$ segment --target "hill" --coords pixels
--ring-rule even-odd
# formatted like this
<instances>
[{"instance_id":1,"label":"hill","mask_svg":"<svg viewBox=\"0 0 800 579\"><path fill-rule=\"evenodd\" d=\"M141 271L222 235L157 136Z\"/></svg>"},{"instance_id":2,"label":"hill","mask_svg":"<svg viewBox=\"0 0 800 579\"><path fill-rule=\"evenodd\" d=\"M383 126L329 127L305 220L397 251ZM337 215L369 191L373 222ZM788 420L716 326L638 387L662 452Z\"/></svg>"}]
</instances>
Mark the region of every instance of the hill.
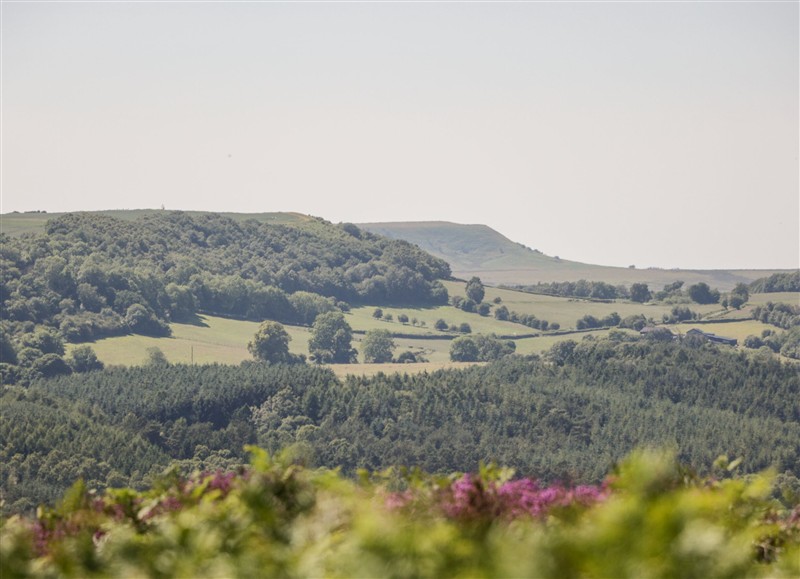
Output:
<instances>
[{"instance_id":1,"label":"hill","mask_svg":"<svg viewBox=\"0 0 800 579\"><path fill-rule=\"evenodd\" d=\"M455 276L467 279L475 275L493 285L523 285L544 282L589 280L628 285L639 282L658 288L681 279L688 284L704 282L723 291L732 289L738 282L747 283L772 274L776 270L691 270L650 268L646 269L623 268L582 263L545 255L539 251L514 242L488 226L484 225L432 221L428 222L401 222L361 223L359 227L386 237L405 240L448 262Z\"/></svg>"},{"instance_id":2,"label":"hill","mask_svg":"<svg viewBox=\"0 0 800 579\"><path fill-rule=\"evenodd\" d=\"M350 224L335 225L318 218L264 214L261 221L240 215L235 218L211 213L194 214L163 211L122 212L122 217L97 213L74 213L50 216L41 233L19 231L25 219L17 215L3 219L3 225L17 225L18 236L0 235L0 302L3 308L0 341L2 348L1 376L6 383L13 382L20 369L42 368L47 375L65 369L57 356L64 353L59 341L82 342L109 336L130 334L161 336L170 335L169 321L192 321L200 312L260 321L266 318L299 325L311 325L317 314L359 303L424 305L447 303L447 291L439 280L451 277L447 263L402 240L390 240L361 230ZM29 214L32 226L44 214Z\"/></svg>"},{"instance_id":3,"label":"hill","mask_svg":"<svg viewBox=\"0 0 800 579\"><path fill-rule=\"evenodd\" d=\"M45 232L45 225L50 220L62 217L67 213L49 213L45 211L35 212L13 212L0 215L0 232L13 237L19 236L25 233L39 234ZM313 221L314 218L303 214L287 212L241 213L224 212L217 215L239 222L250 220L254 220L261 223L285 225L297 225ZM157 209L122 209L120 210L105 210L85 213L91 215L111 217L124 221L135 221L143 217L163 214L165 210ZM194 217L211 214L210 212L196 211L182 211L181 213Z\"/></svg>"}]
</instances>

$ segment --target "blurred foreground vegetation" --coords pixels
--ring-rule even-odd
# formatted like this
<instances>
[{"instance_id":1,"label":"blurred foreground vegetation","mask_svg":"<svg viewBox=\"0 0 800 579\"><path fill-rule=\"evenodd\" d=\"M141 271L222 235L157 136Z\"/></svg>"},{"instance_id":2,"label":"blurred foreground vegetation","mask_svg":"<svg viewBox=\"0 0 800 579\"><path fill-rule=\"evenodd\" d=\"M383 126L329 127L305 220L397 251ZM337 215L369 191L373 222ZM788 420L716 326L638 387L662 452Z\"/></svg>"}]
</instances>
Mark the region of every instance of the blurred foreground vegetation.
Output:
<instances>
[{"instance_id":1,"label":"blurred foreground vegetation","mask_svg":"<svg viewBox=\"0 0 800 579\"><path fill-rule=\"evenodd\" d=\"M376 474L362 473L357 481L344 478L335 471L307 469L287 459L273 460L266 452L253 448L251 466L236 473L206 473L184 478L172 473L144 492L116 488L97 495L78 482L55 509L40 509L35 517L2 520L0 573L4 578L45 576L214 577L789 577L800 576L800 508L795 501L770 498L774 487L770 475L730 478L735 465L722 458L715 463L714 475L702 479L678 465L672 455L637 451L599 486L541 486L537 481L513 478L510 471L485 466L478 474L435 477L416 471L391 470Z\"/></svg>"}]
</instances>

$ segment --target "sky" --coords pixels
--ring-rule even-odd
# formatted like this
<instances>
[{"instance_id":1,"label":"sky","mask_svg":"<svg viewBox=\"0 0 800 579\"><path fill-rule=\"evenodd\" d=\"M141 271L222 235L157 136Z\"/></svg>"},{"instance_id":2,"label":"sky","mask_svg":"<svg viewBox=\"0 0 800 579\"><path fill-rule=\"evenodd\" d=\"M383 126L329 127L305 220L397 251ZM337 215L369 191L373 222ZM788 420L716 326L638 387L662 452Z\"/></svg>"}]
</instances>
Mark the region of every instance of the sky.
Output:
<instances>
[{"instance_id":1,"label":"sky","mask_svg":"<svg viewBox=\"0 0 800 579\"><path fill-rule=\"evenodd\" d=\"M800 264L800 4L794 2L2 2L2 96L0 211L65 211L142 208L247 212L293 211L322 217L333 222L438 221L487 224L513 240L560 258L607 265L679 268L797 268Z\"/></svg>"}]
</instances>

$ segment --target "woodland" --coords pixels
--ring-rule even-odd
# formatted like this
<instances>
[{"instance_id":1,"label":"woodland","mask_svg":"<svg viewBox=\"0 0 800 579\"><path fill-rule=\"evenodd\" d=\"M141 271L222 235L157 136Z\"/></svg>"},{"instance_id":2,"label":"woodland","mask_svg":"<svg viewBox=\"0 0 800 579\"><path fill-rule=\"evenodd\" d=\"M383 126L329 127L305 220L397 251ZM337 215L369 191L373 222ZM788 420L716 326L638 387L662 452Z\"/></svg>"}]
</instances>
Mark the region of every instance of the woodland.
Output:
<instances>
[{"instance_id":1,"label":"woodland","mask_svg":"<svg viewBox=\"0 0 800 579\"><path fill-rule=\"evenodd\" d=\"M217 215L156 212L133 221L94 214L65 214L49 221L44 234L0 235L0 379L0 519L2 576L62 575L215 576L269 570L284 576L399 572L399 576L497 575L592 576L683 573L793 576L792 555L800 549L800 377L800 307L775 300L740 311L752 292L796 292L796 273L777 274L723 294L705 284L674 283L660 290L587 281L541 284L523 290L587 301L660 302L665 325L698 319L690 304L716 304L716 315L770 326L736 349L667 330L638 333L654 320L643 315L584 315L573 330L558 333L559 324L509 309L499 296L485 302L486 289L477 276L465 282L464 297L447 294L456 287L447 263L408 243L311 217L294 224L272 224ZM395 358L390 307L446 306L473 319L510 321L557 338L543 354L518 354L516 341L440 320L430 324L450 341L450 360L476 363L465 368L337 376L330 365L354 363L353 333L343 314L359 306L373 323L358 346L367 363L425 362L409 351ZM200 314L262 322L247 348L254 359L237 364L175 364L156 348L143 365L105 366L86 342L124 334L168 336L171 322L194 323ZM641 524L650 527L655 541L621 557L617 568L606 555L608 541L635 545ZM307 330L310 355L291 353L285 323ZM698 528L714 529L714 548L698 556L693 545L711 545ZM509 557L511 546L524 544L534 558ZM665 540L692 547L662 555ZM398 312L400 328L418 321ZM604 327L603 338L579 332ZM188 542L171 544L178 531ZM625 512L642 518L632 525Z\"/></svg>"}]
</instances>

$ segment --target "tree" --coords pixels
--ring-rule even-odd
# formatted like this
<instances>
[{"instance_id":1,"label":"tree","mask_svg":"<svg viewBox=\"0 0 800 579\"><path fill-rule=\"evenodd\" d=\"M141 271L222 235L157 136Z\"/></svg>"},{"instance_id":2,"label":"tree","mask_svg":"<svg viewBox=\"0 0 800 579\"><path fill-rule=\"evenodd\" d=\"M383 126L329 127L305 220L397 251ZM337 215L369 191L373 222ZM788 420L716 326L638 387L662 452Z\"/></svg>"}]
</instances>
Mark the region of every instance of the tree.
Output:
<instances>
[{"instance_id":1,"label":"tree","mask_svg":"<svg viewBox=\"0 0 800 579\"><path fill-rule=\"evenodd\" d=\"M485 289L479 277L474 276L467 282L465 290L467 297L476 303L481 303L485 294Z\"/></svg>"},{"instance_id":2,"label":"tree","mask_svg":"<svg viewBox=\"0 0 800 579\"><path fill-rule=\"evenodd\" d=\"M146 335L161 336L165 336L171 333L170 327L157 318L151 309L146 306L137 303L132 305L127 309L125 317L125 322L132 332Z\"/></svg>"},{"instance_id":3,"label":"tree","mask_svg":"<svg viewBox=\"0 0 800 579\"><path fill-rule=\"evenodd\" d=\"M733 290L732 290L728 300L730 305L736 309L740 309L742 305L749 300L749 291L747 287L744 283L738 283Z\"/></svg>"},{"instance_id":4,"label":"tree","mask_svg":"<svg viewBox=\"0 0 800 579\"><path fill-rule=\"evenodd\" d=\"M312 326L312 336L309 342L309 351L317 363L350 363L356 360L356 351L351 347L352 337L352 330L341 312L335 311L319 315Z\"/></svg>"},{"instance_id":5,"label":"tree","mask_svg":"<svg viewBox=\"0 0 800 579\"><path fill-rule=\"evenodd\" d=\"M573 360L574 352L578 344L575 340L565 340L555 343L545 355L545 357L557 366L563 366Z\"/></svg>"},{"instance_id":6,"label":"tree","mask_svg":"<svg viewBox=\"0 0 800 579\"><path fill-rule=\"evenodd\" d=\"M453 361L470 362L478 360L479 350L477 345L472 337L462 336L452 341L450 351L450 359Z\"/></svg>"},{"instance_id":7,"label":"tree","mask_svg":"<svg viewBox=\"0 0 800 579\"><path fill-rule=\"evenodd\" d=\"M80 373L103 369L104 365L97 357L93 349L89 345L85 345L74 348L69 355L67 362L74 372Z\"/></svg>"},{"instance_id":8,"label":"tree","mask_svg":"<svg viewBox=\"0 0 800 579\"><path fill-rule=\"evenodd\" d=\"M365 363L384 363L391 362L393 352L396 346L388 330L376 329L367 332L362 343L362 351Z\"/></svg>"},{"instance_id":9,"label":"tree","mask_svg":"<svg viewBox=\"0 0 800 579\"><path fill-rule=\"evenodd\" d=\"M146 349L147 356L146 365L151 366L168 366L169 362L165 355L161 349L157 347L151 347Z\"/></svg>"},{"instance_id":10,"label":"tree","mask_svg":"<svg viewBox=\"0 0 800 579\"><path fill-rule=\"evenodd\" d=\"M0 363L17 364L17 354L16 349L4 325L0 325Z\"/></svg>"},{"instance_id":11,"label":"tree","mask_svg":"<svg viewBox=\"0 0 800 579\"><path fill-rule=\"evenodd\" d=\"M720 299L720 294L718 290L711 290L709 286L704 282L698 282L700 283L689 286L687 290L689 297L695 302L701 304L707 304L718 303Z\"/></svg>"},{"instance_id":12,"label":"tree","mask_svg":"<svg viewBox=\"0 0 800 579\"><path fill-rule=\"evenodd\" d=\"M276 363L289 362L291 358L288 345L291 340L283 325L277 322L271 321L266 321L261 324L252 341L248 342L248 351L258 360L270 363Z\"/></svg>"},{"instance_id":13,"label":"tree","mask_svg":"<svg viewBox=\"0 0 800 579\"><path fill-rule=\"evenodd\" d=\"M435 323L434 328L441 331L445 331L448 329L448 325L446 321L443 319L438 319Z\"/></svg>"},{"instance_id":14,"label":"tree","mask_svg":"<svg viewBox=\"0 0 800 579\"><path fill-rule=\"evenodd\" d=\"M499 320L504 321L509 319L509 312L508 308L504 305L503 305L495 309L494 314L495 318Z\"/></svg>"},{"instance_id":15,"label":"tree","mask_svg":"<svg viewBox=\"0 0 800 579\"><path fill-rule=\"evenodd\" d=\"M64 354L65 350L63 341L59 335L54 331L49 329L40 329L33 333L23 335L21 342L23 347L28 348L33 348L38 350L45 354L53 353L60 356Z\"/></svg>"},{"instance_id":16,"label":"tree","mask_svg":"<svg viewBox=\"0 0 800 579\"><path fill-rule=\"evenodd\" d=\"M381 319L383 316L383 312L381 308L376 308L373 312L372 316L377 319Z\"/></svg>"},{"instance_id":17,"label":"tree","mask_svg":"<svg viewBox=\"0 0 800 579\"><path fill-rule=\"evenodd\" d=\"M458 331L461 333L467 334L472 332L470 324L466 322L462 322L459 326Z\"/></svg>"},{"instance_id":18,"label":"tree","mask_svg":"<svg viewBox=\"0 0 800 579\"><path fill-rule=\"evenodd\" d=\"M633 283L630 289L630 299L635 302L642 303L649 301L651 298L651 293L649 289L647 284L643 283Z\"/></svg>"},{"instance_id":19,"label":"tree","mask_svg":"<svg viewBox=\"0 0 800 579\"><path fill-rule=\"evenodd\" d=\"M405 314L402 313L397 316L397 319L400 323L405 324L409 322L409 317Z\"/></svg>"},{"instance_id":20,"label":"tree","mask_svg":"<svg viewBox=\"0 0 800 579\"><path fill-rule=\"evenodd\" d=\"M505 356L512 354L516 351L516 345L513 340L500 340L493 334L488 335L480 334L476 334L473 338L478 349L478 361L483 361L487 362L500 359Z\"/></svg>"},{"instance_id":21,"label":"tree","mask_svg":"<svg viewBox=\"0 0 800 579\"><path fill-rule=\"evenodd\" d=\"M52 377L58 375L64 375L69 374L73 371L68 364L58 355L54 353L47 353L33 361L31 368L32 371L45 377Z\"/></svg>"}]
</instances>

